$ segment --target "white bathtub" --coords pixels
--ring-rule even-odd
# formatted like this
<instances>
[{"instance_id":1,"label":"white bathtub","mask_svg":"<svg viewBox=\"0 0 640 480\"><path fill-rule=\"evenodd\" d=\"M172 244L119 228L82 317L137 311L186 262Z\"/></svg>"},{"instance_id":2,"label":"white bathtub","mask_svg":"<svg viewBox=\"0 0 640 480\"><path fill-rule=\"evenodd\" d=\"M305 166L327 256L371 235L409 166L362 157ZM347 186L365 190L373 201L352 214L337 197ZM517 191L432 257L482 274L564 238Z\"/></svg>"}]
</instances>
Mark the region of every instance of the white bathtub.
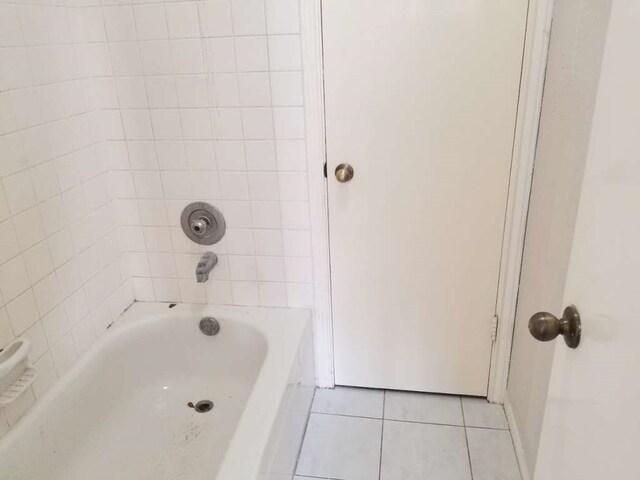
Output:
<instances>
[{"instance_id":1,"label":"white bathtub","mask_svg":"<svg viewBox=\"0 0 640 480\"><path fill-rule=\"evenodd\" d=\"M73 368L0 442L0 479L6 480L248 480L267 478L290 479L309 411L313 390L310 314L305 310L206 306L135 303ZM199 329L199 322L202 316L215 316L222 327L218 336L204 336ZM211 399L215 406L209 413L199 413L187 405L204 399Z\"/></svg>"}]
</instances>

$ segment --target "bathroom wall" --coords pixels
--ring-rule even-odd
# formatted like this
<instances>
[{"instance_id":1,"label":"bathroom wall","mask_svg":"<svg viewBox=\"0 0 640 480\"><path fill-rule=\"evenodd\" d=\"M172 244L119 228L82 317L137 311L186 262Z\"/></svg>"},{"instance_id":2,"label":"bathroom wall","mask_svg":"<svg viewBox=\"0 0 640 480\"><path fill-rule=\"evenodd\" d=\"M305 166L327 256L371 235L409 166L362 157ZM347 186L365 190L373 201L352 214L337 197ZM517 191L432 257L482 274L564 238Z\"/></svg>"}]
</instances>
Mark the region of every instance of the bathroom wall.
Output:
<instances>
[{"instance_id":1,"label":"bathroom wall","mask_svg":"<svg viewBox=\"0 0 640 480\"><path fill-rule=\"evenodd\" d=\"M110 169L128 164L115 84L111 79L111 67L100 7L92 4L66 4L60 0L45 0L37 4L0 2L0 349L17 337L26 337L33 343L30 357L38 373L34 384L13 403L0 410L0 436L39 398L56 382L133 299L133 292L121 269L121 251L118 244L117 211L110 183Z\"/></svg>"},{"instance_id":2,"label":"bathroom wall","mask_svg":"<svg viewBox=\"0 0 640 480\"><path fill-rule=\"evenodd\" d=\"M118 201L124 224L120 236L126 250L136 298L141 301L177 301L220 304L308 307L312 304L311 267L298 0L204 0L196 2L148 2L104 7L104 19L131 165L115 173ZM221 243L205 248L190 242L181 231L179 220L182 207L194 200L206 200L223 210L229 230ZM207 284L196 284L194 271L200 251L216 251L220 260Z\"/></svg>"},{"instance_id":3,"label":"bathroom wall","mask_svg":"<svg viewBox=\"0 0 640 480\"><path fill-rule=\"evenodd\" d=\"M589 144L591 125L611 4L611 0L555 0L553 23L528 219L509 378L507 408L512 412L526 464L521 466L532 479L535 468L553 358L554 344L537 342L530 336L527 326L529 318L538 311L549 311L560 315L564 308L563 298L585 162Z\"/></svg>"},{"instance_id":4,"label":"bathroom wall","mask_svg":"<svg viewBox=\"0 0 640 480\"><path fill-rule=\"evenodd\" d=\"M131 301L179 301L217 304L310 307L313 303L298 0L202 0L195 2L125 2L118 0L41 0L18 3L0 2L0 349L17 337L28 337L34 345L30 357L39 374L35 383L15 402L0 411L0 436L59 379ZM193 200L207 200L224 211L228 229L224 240L211 247L200 247L187 240L179 226L180 210ZM219 254L220 261L206 284L196 284L194 270L200 252L210 249Z\"/></svg>"}]
</instances>

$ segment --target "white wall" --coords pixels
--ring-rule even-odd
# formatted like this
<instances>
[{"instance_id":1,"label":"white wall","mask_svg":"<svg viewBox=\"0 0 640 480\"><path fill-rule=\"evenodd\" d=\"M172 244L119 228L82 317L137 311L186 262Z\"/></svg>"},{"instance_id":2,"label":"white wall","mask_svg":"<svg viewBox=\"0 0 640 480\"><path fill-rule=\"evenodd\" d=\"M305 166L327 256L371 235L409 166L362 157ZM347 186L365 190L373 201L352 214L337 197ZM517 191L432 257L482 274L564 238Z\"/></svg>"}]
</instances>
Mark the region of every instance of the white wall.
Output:
<instances>
[{"instance_id":1,"label":"white wall","mask_svg":"<svg viewBox=\"0 0 640 480\"><path fill-rule=\"evenodd\" d=\"M294 0L208 0L196 2L161 2L105 7L105 23L131 165L116 173L117 194L126 224L122 238L128 252L136 299L146 301L181 301L199 303L308 307L312 305L312 283L298 2ZM187 240L178 223L182 207L194 200L208 201L222 210L229 226L225 238L215 246L203 248ZM209 250L219 253L219 262L207 284L196 284L194 271L200 252Z\"/></svg>"},{"instance_id":2,"label":"white wall","mask_svg":"<svg viewBox=\"0 0 640 480\"><path fill-rule=\"evenodd\" d=\"M110 75L111 71L100 7L67 5L54 0L35 5L0 3L0 347L4 347L16 337L26 337L32 341L31 358L38 372L35 382L20 398L0 411L0 435L16 422L26 409L46 392L133 299L133 292L121 270L121 254L117 239L117 218L109 181L110 169L127 160L126 151L121 148L122 126Z\"/></svg>"},{"instance_id":3,"label":"white wall","mask_svg":"<svg viewBox=\"0 0 640 480\"><path fill-rule=\"evenodd\" d=\"M588 144L611 1L607 0L555 0L553 23L531 197L528 218L507 396L522 445L529 475L532 476L536 461L553 357L554 344L535 341L528 331L527 324L530 317L538 311L545 310L560 315L564 309L563 300L566 277Z\"/></svg>"}]
</instances>

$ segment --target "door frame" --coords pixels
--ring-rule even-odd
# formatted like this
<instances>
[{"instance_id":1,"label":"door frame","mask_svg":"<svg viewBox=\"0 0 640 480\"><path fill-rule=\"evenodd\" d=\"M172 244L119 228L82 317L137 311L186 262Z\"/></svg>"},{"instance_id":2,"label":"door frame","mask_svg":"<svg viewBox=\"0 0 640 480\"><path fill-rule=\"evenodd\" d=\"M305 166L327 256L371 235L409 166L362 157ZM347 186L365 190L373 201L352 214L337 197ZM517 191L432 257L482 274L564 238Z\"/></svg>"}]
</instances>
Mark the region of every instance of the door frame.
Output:
<instances>
[{"instance_id":1,"label":"door frame","mask_svg":"<svg viewBox=\"0 0 640 480\"><path fill-rule=\"evenodd\" d=\"M496 313L498 320L496 336L492 348L488 390L488 401L502 404L506 390L526 224L543 90L554 0L529 0L527 14L520 88L512 154L512 162L505 218L500 269L497 290ZM334 373L333 325L332 319L327 179L323 173L326 157L321 0L300 0L300 14L308 176L312 248L313 284L313 327L317 386L330 389L335 386Z\"/></svg>"}]
</instances>

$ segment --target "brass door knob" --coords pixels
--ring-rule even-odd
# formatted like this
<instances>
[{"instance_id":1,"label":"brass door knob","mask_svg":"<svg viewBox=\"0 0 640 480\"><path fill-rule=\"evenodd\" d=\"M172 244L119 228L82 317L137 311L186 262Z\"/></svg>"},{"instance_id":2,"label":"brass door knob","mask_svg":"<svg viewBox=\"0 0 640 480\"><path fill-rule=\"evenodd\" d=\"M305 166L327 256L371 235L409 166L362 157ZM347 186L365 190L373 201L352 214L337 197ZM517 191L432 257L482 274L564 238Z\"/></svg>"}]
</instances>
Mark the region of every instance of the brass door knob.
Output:
<instances>
[{"instance_id":1,"label":"brass door knob","mask_svg":"<svg viewBox=\"0 0 640 480\"><path fill-rule=\"evenodd\" d=\"M528 326L529 330L533 337L540 341L546 342L554 339L559 335L563 335L566 344L571 348L577 348L580 342L581 332L581 323L580 316L575 306L567 306L564 311L561 319L559 319L552 314L547 312L539 312L535 314L530 318Z\"/></svg>"},{"instance_id":2,"label":"brass door knob","mask_svg":"<svg viewBox=\"0 0 640 480\"><path fill-rule=\"evenodd\" d=\"M349 182L353 178L354 174L354 170L352 166L346 163L342 163L336 167L335 172L335 176L338 182L343 183Z\"/></svg>"}]
</instances>

